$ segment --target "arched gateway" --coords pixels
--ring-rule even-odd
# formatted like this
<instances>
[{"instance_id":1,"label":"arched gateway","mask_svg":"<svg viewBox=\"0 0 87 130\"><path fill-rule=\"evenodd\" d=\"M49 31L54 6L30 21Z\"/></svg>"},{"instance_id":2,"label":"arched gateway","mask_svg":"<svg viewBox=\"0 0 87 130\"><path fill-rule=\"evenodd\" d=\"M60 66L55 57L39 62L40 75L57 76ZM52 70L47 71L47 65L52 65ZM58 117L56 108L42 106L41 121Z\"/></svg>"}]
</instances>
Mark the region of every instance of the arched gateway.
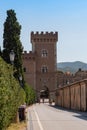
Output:
<instances>
[{"instance_id":1,"label":"arched gateway","mask_svg":"<svg viewBox=\"0 0 87 130\"><path fill-rule=\"evenodd\" d=\"M47 86L43 86L45 87L40 91L40 98L49 99L49 90Z\"/></svg>"}]
</instances>

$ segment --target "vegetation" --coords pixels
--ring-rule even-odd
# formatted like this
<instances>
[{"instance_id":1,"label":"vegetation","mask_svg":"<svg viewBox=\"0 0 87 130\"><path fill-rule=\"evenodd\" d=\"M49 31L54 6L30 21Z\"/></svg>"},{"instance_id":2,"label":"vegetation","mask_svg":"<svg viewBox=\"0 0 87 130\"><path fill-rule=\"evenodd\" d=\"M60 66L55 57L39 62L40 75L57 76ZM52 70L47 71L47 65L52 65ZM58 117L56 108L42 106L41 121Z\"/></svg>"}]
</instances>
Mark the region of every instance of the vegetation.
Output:
<instances>
[{"instance_id":1,"label":"vegetation","mask_svg":"<svg viewBox=\"0 0 87 130\"><path fill-rule=\"evenodd\" d=\"M22 66L22 52L23 50L22 45L20 41L20 33L21 27L17 21L16 14L14 11L15 10L8 10L7 12L7 16L6 20L4 24L3 42L3 46L4 48L2 53L1 48L0 49L0 130L6 130L10 123L13 123L11 122L15 120L14 119L18 110L18 107L26 101L27 105L29 105L35 102L35 92L32 87L28 86L24 81ZM12 50L13 50L15 54L15 58L14 63L11 67L10 63L10 60L9 55L11 51ZM22 76L22 83L24 87L23 87L24 89L23 90L19 83L19 76Z\"/></svg>"},{"instance_id":2,"label":"vegetation","mask_svg":"<svg viewBox=\"0 0 87 130\"><path fill-rule=\"evenodd\" d=\"M7 13L7 17L5 22L4 25L3 41L3 48L4 46L3 55L3 59L8 63L10 63L10 60L9 55L11 51L12 50L13 50L15 54L14 67L16 70L14 74L17 80L18 79L19 79L20 74L22 77L22 56L23 48L21 43L20 38L21 24L20 26L17 20L15 11L11 9L12 10L8 10Z\"/></svg>"},{"instance_id":3,"label":"vegetation","mask_svg":"<svg viewBox=\"0 0 87 130\"><path fill-rule=\"evenodd\" d=\"M22 122L18 123L13 123L6 129L9 130L24 130L22 129L26 128L26 122Z\"/></svg>"},{"instance_id":4,"label":"vegetation","mask_svg":"<svg viewBox=\"0 0 87 130\"><path fill-rule=\"evenodd\" d=\"M25 84L24 88L26 95L26 101L27 105L29 105L35 103L35 100L36 96L35 92L33 88L26 84Z\"/></svg>"},{"instance_id":5,"label":"vegetation","mask_svg":"<svg viewBox=\"0 0 87 130\"><path fill-rule=\"evenodd\" d=\"M0 56L0 130L5 130L8 125L12 122L13 119L14 121L15 116L19 106L25 102L25 94L24 90L20 87L19 82L14 78L13 74L13 70L12 66L9 65L4 62Z\"/></svg>"}]
</instances>

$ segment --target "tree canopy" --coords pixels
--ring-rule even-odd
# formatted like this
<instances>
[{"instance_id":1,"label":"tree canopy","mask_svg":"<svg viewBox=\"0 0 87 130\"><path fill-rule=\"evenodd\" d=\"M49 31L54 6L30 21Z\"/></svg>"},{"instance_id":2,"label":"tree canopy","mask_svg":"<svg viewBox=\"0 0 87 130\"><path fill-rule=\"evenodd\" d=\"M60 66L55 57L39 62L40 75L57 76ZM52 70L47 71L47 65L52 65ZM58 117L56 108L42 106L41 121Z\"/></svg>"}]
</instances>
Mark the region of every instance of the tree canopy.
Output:
<instances>
[{"instance_id":1,"label":"tree canopy","mask_svg":"<svg viewBox=\"0 0 87 130\"><path fill-rule=\"evenodd\" d=\"M3 56L4 60L8 63L10 63L10 60L9 55L12 49L14 51L15 55L14 66L17 71L16 70L15 77L18 78L19 78L19 75L22 75L22 53L23 49L22 44L20 40L21 26L17 20L15 11L11 9L12 10L8 10L7 13L7 17L5 22L4 25L3 41L3 49L4 47L3 52Z\"/></svg>"}]
</instances>

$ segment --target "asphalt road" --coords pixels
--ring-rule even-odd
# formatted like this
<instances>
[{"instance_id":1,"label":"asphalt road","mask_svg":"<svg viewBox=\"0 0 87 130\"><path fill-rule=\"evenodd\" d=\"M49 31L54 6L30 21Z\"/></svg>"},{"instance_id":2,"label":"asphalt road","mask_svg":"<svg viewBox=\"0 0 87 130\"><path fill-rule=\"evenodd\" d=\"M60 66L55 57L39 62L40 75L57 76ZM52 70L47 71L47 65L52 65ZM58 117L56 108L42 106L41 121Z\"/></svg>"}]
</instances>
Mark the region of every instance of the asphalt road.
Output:
<instances>
[{"instance_id":1,"label":"asphalt road","mask_svg":"<svg viewBox=\"0 0 87 130\"><path fill-rule=\"evenodd\" d=\"M42 104L37 104L32 106L28 108L27 119L27 130L87 130L87 112L83 112L67 111L69 110L59 108L54 106L50 106L46 104L40 103Z\"/></svg>"}]
</instances>

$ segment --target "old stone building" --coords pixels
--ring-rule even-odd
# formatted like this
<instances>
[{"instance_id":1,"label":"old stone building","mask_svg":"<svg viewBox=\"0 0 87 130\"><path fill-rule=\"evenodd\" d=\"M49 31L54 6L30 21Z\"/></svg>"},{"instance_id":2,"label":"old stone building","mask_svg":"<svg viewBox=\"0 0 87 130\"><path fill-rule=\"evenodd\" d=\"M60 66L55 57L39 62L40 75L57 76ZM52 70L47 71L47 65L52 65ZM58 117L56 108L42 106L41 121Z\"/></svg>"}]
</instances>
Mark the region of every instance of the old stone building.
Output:
<instances>
[{"instance_id":1,"label":"old stone building","mask_svg":"<svg viewBox=\"0 0 87 130\"><path fill-rule=\"evenodd\" d=\"M40 32L33 33L35 32L31 32L31 39L32 47L32 51L28 53L25 51L23 54L23 61L24 73L25 81L30 85L38 92L42 92L44 90L48 90L50 92L54 90L57 86L56 75L57 65L56 67L57 63L57 54L56 49L58 38L58 34L57 32L53 33L55 32L47 32L43 33L45 32L38 33Z\"/></svg>"},{"instance_id":2,"label":"old stone building","mask_svg":"<svg viewBox=\"0 0 87 130\"><path fill-rule=\"evenodd\" d=\"M79 70L75 73L73 74L69 72L69 71L64 73L61 71L57 71L56 75L57 81L57 88L63 87L63 86L76 82L87 78L87 71L85 70L83 70L79 68Z\"/></svg>"}]
</instances>

